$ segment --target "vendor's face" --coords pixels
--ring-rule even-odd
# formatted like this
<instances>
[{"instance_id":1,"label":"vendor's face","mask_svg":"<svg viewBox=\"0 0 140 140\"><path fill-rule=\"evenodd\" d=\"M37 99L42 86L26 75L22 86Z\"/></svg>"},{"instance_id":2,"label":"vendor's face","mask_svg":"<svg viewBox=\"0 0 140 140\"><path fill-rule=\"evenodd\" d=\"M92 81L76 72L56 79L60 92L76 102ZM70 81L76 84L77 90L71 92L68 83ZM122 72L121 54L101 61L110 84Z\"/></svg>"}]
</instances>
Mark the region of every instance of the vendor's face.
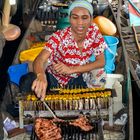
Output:
<instances>
[{"instance_id":1,"label":"vendor's face","mask_svg":"<svg viewBox=\"0 0 140 140\"><path fill-rule=\"evenodd\" d=\"M75 34L79 36L85 35L87 31L89 26L90 26L92 22L92 18L88 10L84 8L80 7L78 7L74 8L71 12L70 18L70 22L72 30L74 33Z\"/></svg>"}]
</instances>

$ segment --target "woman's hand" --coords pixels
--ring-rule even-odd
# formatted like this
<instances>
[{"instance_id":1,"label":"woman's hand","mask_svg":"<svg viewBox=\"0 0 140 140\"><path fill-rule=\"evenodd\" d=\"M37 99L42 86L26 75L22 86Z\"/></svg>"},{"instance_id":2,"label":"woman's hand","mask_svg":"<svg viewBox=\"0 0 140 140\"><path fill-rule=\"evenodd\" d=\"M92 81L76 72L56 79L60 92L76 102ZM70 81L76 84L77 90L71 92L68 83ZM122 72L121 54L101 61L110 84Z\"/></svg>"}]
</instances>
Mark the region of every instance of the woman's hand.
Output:
<instances>
[{"instance_id":1,"label":"woman's hand","mask_svg":"<svg viewBox=\"0 0 140 140\"><path fill-rule=\"evenodd\" d=\"M60 74L67 75L74 73L73 72L73 68L64 64L65 63L59 62L57 63L53 63L53 67L56 72Z\"/></svg>"},{"instance_id":2,"label":"woman's hand","mask_svg":"<svg viewBox=\"0 0 140 140\"><path fill-rule=\"evenodd\" d=\"M38 98L40 98L42 102L45 98L47 86L48 84L46 79L46 75L42 73L38 73L40 74L37 74L37 78L33 81L32 88L33 92L34 91Z\"/></svg>"}]
</instances>

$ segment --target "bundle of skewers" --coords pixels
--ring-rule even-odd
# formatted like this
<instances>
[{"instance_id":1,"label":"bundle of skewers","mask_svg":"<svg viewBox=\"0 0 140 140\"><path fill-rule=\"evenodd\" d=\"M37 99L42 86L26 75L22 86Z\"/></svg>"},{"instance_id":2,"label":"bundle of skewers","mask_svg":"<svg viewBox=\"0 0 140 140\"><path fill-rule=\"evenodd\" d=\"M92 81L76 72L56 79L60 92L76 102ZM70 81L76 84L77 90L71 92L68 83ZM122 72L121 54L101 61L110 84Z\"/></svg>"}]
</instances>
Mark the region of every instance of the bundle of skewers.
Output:
<instances>
[{"instance_id":1,"label":"bundle of skewers","mask_svg":"<svg viewBox=\"0 0 140 140\"><path fill-rule=\"evenodd\" d=\"M60 89L53 89L49 92L46 95L45 100L48 104L53 110L86 110L95 109L96 107L96 102L100 108L108 108L109 104L110 98L112 98L112 92L110 89L98 88L86 88L64 89L58 88ZM24 108L24 110L45 110L45 106L44 105L34 94L31 94L21 98L23 99L21 100Z\"/></svg>"}]
</instances>

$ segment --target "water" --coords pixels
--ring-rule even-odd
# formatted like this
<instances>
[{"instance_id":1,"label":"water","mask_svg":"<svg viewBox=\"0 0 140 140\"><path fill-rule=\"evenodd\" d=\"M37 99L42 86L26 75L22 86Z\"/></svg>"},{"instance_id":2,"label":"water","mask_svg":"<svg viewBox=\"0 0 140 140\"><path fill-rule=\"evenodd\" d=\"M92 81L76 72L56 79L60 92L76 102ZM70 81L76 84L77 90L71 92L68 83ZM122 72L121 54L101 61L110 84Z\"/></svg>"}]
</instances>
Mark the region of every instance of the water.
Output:
<instances>
[{"instance_id":1,"label":"water","mask_svg":"<svg viewBox=\"0 0 140 140\"><path fill-rule=\"evenodd\" d=\"M132 82L132 86L133 96L133 113L134 127L134 140L138 140L137 139L139 135L140 129L140 115L139 111L140 105L140 90L138 90L138 88L135 82Z\"/></svg>"}]
</instances>

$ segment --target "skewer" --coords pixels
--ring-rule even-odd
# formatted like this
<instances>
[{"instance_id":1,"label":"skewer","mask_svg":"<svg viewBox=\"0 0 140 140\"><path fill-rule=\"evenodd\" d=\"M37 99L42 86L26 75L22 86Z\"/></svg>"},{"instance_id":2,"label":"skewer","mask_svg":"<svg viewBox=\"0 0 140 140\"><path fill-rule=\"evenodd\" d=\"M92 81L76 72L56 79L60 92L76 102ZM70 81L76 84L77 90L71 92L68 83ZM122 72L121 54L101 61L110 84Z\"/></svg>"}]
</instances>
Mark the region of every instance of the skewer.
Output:
<instances>
[{"instance_id":1,"label":"skewer","mask_svg":"<svg viewBox=\"0 0 140 140\"><path fill-rule=\"evenodd\" d=\"M54 118L57 118L56 114L55 114L45 101L43 101L43 103L48 110L50 111Z\"/></svg>"}]
</instances>

